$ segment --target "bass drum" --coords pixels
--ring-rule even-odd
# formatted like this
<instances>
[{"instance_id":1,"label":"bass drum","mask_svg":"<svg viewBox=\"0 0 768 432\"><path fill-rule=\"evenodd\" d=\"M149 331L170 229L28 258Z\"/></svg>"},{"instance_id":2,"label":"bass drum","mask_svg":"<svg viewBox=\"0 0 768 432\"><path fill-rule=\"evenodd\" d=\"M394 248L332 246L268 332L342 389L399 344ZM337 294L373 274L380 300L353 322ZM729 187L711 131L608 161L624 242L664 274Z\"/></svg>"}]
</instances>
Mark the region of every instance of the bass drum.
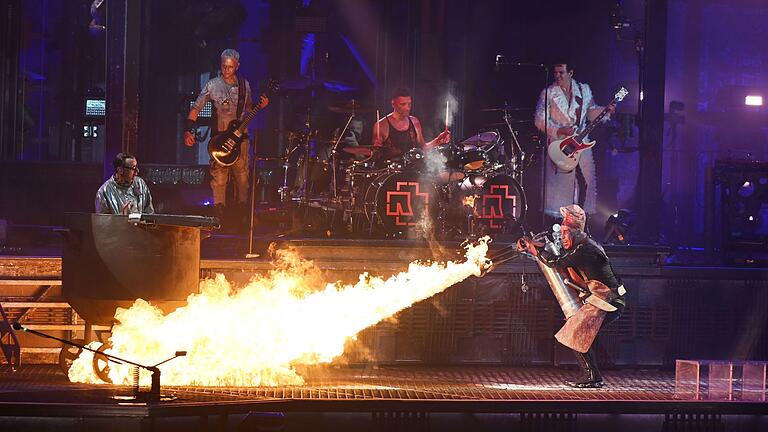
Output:
<instances>
[{"instance_id":1,"label":"bass drum","mask_svg":"<svg viewBox=\"0 0 768 432\"><path fill-rule=\"evenodd\" d=\"M411 232L427 231L429 225L434 226L439 210L439 198L438 191L433 182L421 177L418 173L408 172L387 173L380 176L373 181L368 188L365 195L365 213L371 227L380 227L385 235L394 237L404 235Z\"/></svg>"},{"instance_id":2,"label":"bass drum","mask_svg":"<svg viewBox=\"0 0 768 432\"><path fill-rule=\"evenodd\" d=\"M521 185L513 177L503 174L497 174L492 176L472 175L468 176L460 185L458 193L454 194L452 198L448 218L454 226L459 226L461 232L472 233L479 235L493 235L513 233L518 230L523 222L527 212L527 204L525 194Z\"/></svg>"}]
</instances>

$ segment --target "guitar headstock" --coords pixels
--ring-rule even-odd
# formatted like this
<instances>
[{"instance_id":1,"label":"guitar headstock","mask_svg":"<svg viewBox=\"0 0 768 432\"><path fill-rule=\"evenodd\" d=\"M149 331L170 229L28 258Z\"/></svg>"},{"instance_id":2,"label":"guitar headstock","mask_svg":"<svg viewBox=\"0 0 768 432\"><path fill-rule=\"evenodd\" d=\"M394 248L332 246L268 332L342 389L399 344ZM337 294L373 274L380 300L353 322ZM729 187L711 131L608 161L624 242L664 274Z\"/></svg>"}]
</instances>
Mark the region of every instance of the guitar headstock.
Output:
<instances>
[{"instance_id":1,"label":"guitar headstock","mask_svg":"<svg viewBox=\"0 0 768 432\"><path fill-rule=\"evenodd\" d=\"M629 93L629 92L626 88L622 87L615 93L614 100L617 102L623 101L623 100Z\"/></svg>"}]
</instances>

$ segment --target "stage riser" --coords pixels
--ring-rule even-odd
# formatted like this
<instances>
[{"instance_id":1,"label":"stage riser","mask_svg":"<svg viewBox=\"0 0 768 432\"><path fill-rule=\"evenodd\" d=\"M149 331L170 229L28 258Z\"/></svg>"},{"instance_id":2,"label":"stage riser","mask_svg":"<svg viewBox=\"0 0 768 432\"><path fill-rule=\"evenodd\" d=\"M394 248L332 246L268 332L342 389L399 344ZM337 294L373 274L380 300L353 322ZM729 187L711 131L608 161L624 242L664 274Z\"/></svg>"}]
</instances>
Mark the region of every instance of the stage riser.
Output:
<instances>
[{"instance_id":1,"label":"stage riser","mask_svg":"<svg viewBox=\"0 0 768 432\"><path fill-rule=\"evenodd\" d=\"M562 314L541 277L528 277L530 290L523 294L519 288L519 275L467 281L427 301L414 305L396 316L397 323L382 323L360 335L363 357L371 352L377 361L384 363L413 362L444 364L484 363L518 365L574 363L574 358L571 352L555 342L553 336L562 324ZM623 316L605 331L596 348L600 364L622 366L672 366L676 358L704 358L723 359L740 358L763 359L768 357L768 338L764 332L745 333L744 328L766 328L763 311L768 309L768 286L764 283L759 287L740 281L720 281L716 284L696 280L676 281L632 278L624 280L630 291L627 297L628 306ZM357 359L355 351L346 351L349 359Z\"/></svg>"},{"instance_id":2,"label":"stage riser","mask_svg":"<svg viewBox=\"0 0 768 432\"><path fill-rule=\"evenodd\" d=\"M356 343L349 345L344 357L351 362L450 364L484 363L508 365L527 365L573 363L573 354L555 342L553 336L562 324L562 315L543 278L530 264L526 268L525 279L530 290L522 293L520 265L503 267L482 279L471 278L430 299L416 304L387 321L362 332ZM624 316L606 330L598 346L599 362L606 365L672 366L677 358L738 359L768 359L768 305L768 280L728 278L728 272L720 272L718 280L709 279L706 273L691 271L686 274L678 269L675 277L659 275L671 271L650 267L618 269L629 291ZM202 260L200 277L210 277L220 272L239 285L255 274L267 272L272 267L264 261L222 261ZM326 273L329 280L356 281L360 272L366 270L379 274L391 274L404 269L406 263L389 262L343 263L315 262ZM17 259L0 261L3 278L35 277L56 278L60 270L55 259ZM48 324L73 323L70 311L38 309L27 318L27 323ZM0 288L0 299L13 301L31 300L41 287L28 285L16 286L5 283ZM26 362L49 361L55 356L39 352L28 352L24 354ZM45 348L37 337L21 343L27 348ZM756 275L752 272L735 271L736 276ZM697 273L708 278L696 278Z\"/></svg>"}]
</instances>

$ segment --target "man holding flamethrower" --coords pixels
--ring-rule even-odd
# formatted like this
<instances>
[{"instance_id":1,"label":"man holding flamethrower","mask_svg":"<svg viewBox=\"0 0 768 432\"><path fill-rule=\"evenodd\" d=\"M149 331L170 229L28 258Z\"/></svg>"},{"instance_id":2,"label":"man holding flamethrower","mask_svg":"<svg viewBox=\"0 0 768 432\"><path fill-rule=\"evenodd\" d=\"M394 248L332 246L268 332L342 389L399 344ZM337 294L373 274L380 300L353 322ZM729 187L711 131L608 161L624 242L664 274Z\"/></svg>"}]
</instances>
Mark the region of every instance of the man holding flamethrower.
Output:
<instances>
[{"instance_id":1,"label":"man holding flamethrower","mask_svg":"<svg viewBox=\"0 0 768 432\"><path fill-rule=\"evenodd\" d=\"M486 274L496 266L520 254L535 259L551 288L566 318L565 324L555 336L558 341L572 350L582 371L579 376L565 382L573 388L599 388L604 385L594 354L593 343L600 331L612 322L619 318L626 305L625 296L626 290L616 274L604 249L584 232L586 214L577 204L559 208L563 218L561 225L554 225L552 231L539 234L532 238L522 237L516 245L503 249L489 259L493 262L486 270Z\"/></svg>"}]
</instances>

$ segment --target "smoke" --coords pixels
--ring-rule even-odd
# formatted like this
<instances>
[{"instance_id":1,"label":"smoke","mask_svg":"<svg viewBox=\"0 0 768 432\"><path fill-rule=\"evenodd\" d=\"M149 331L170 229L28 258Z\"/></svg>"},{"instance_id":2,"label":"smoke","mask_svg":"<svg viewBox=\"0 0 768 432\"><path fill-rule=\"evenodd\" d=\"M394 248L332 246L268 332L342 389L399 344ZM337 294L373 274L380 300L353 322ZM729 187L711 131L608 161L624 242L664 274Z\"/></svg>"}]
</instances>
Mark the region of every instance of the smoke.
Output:
<instances>
[{"instance_id":1,"label":"smoke","mask_svg":"<svg viewBox=\"0 0 768 432\"><path fill-rule=\"evenodd\" d=\"M446 166L447 164L447 157L439 150L441 149L433 148L426 151L424 155L424 159L425 173L429 176L434 176L438 174L447 170Z\"/></svg>"},{"instance_id":2,"label":"smoke","mask_svg":"<svg viewBox=\"0 0 768 432\"><path fill-rule=\"evenodd\" d=\"M459 104L457 86L456 82L448 80L446 84L446 89L442 96L438 100L435 117L442 120L439 123L444 123L446 127L450 128L454 122L455 116L459 109Z\"/></svg>"}]
</instances>

